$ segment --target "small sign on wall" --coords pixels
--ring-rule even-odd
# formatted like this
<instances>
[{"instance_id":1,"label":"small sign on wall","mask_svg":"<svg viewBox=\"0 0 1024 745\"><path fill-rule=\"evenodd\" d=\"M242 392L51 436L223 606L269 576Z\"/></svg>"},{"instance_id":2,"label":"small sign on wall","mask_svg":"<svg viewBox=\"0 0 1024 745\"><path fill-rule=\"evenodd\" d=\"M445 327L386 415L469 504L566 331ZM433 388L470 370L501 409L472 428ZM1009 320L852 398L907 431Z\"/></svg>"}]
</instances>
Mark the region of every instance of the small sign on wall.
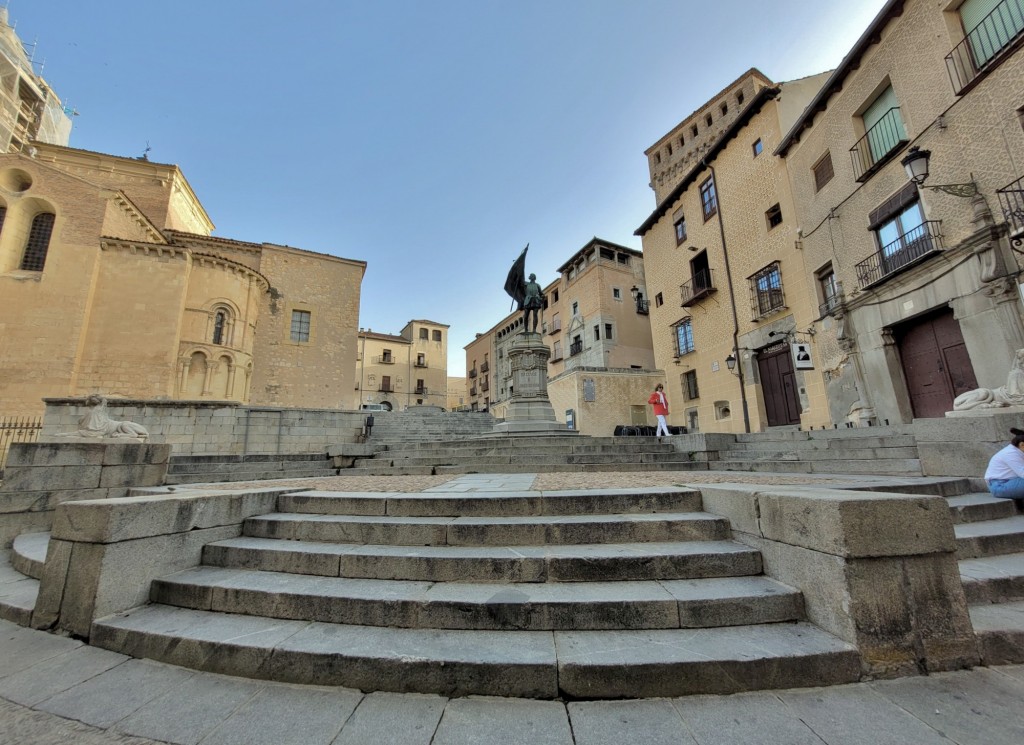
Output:
<instances>
[{"instance_id":1,"label":"small sign on wall","mask_svg":"<svg viewBox=\"0 0 1024 745\"><path fill-rule=\"evenodd\" d=\"M792 344L792 351L795 369L799 370L808 369L814 369L814 365L810 353L810 343L805 343L796 342Z\"/></svg>"}]
</instances>

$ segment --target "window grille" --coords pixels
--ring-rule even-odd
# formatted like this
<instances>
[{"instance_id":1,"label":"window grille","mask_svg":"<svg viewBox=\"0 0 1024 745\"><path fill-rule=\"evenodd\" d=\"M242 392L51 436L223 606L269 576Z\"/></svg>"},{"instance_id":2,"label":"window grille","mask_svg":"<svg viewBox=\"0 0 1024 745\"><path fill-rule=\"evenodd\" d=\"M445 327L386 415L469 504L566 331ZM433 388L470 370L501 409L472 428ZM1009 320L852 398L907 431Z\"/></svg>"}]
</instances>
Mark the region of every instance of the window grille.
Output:
<instances>
[{"instance_id":1,"label":"window grille","mask_svg":"<svg viewBox=\"0 0 1024 745\"><path fill-rule=\"evenodd\" d=\"M676 325L676 337L677 355L681 356L695 350L691 319L685 319Z\"/></svg>"},{"instance_id":2,"label":"window grille","mask_svg":"<svg viewBox=\"0 0 1024 745\"><path fill-rule=\"evenodd\" d=\"M55 218L54 213L39 213L33 220L20 267L21 270L30 271L42 271L45 265L49 245Z\"/></svg>"},{"instance_id":3,"label":"window grille","mask_svg":"<svg viewBox=\"0 0 1024 745\"><path fill-rule=\"evenodd\" d=\"M291 326L291 341L296 342L309 342L310 338L311 312L305 311L293 310Z\"/></svg>"},{"instance_id":4,"label":"window grille","mask_svg":"<svg viewBox=\"0 0 1024 745\"><path fill-rule=\"evenodd\" d=\"M782 284L780 267L778 262L774 262L749 278L753 316L755 319L763 317L786 307Z\"/></svg>"}]
</instances>

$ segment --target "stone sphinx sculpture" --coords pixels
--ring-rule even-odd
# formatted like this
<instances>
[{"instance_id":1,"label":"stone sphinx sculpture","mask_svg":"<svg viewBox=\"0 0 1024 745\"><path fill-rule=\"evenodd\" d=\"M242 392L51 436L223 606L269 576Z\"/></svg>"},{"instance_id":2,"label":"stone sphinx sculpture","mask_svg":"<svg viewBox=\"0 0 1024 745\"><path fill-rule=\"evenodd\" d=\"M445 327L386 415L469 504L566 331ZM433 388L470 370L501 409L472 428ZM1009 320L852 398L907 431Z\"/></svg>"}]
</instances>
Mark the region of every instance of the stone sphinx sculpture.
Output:
<instances>
[{"instance_id":1,"label":"stone sphinx sculpture","mask_svg":"<svg viewBox=\"0 0 1024 745\"><path fill-rule=\"evenodd\" d=\"M999 408L1011 406L1024 406L1024 349L1018 349L1014 357L1014 361L1009 372L1006 385L993 389L979 388L962 394L954 399L953 411L963 411L977 409Z\"/></svg>"},{"instance_id":2,"label":"stone sphinx sculpture","mask_svg":"<svg viewBox=\"0 0 1024 745\"><path fill-rule=\"evenodd\" d=\"M79 421L80 428L76 432L64 433L58 436L68 437L91 438L131 438L145 441L149 436L148 430L141 425L128 421L113 420L109 417L106 407L106 397L94 394L87 397L86 404L91 408Z\"/></svg>"}]
</instances>

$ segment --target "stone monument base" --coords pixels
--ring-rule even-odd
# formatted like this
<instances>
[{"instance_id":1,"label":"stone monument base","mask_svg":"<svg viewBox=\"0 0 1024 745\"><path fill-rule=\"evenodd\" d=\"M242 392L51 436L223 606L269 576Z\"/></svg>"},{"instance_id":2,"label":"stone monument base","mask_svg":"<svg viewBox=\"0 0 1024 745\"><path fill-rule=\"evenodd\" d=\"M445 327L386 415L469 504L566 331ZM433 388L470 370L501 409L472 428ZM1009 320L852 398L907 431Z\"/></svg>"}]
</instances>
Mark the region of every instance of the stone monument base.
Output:
<instances>
[{"instance_id":1,"label":"stone monument base","mask_svg":"<svg viewBox=\"0 0 1024 745\"><path fill-rule=\"evenodd\" d=\"M979 418L983 417L990 418L997 415L1014 415L1024 420L1024 406L1007 406L1005 407L979 408L959 411L947 411L944 417L951 418Z\"/></svg>"},{"instance_id":2,"label":"stone monument base","mask_svg":"<svg viewBox=\"0 0 1024 745\"><path fill-rule=\"evenodd\" d=\"M494 426L493 431L496 435L531 436L551 434L566 435L579 434L574 430L566 429L566 425L558 422L547 394L547 367L551 352L544 343L540 334L533 332L521 332L509 347L508 356L512 374L512 389L504 421Z\"/></svg>"}]
</instances>

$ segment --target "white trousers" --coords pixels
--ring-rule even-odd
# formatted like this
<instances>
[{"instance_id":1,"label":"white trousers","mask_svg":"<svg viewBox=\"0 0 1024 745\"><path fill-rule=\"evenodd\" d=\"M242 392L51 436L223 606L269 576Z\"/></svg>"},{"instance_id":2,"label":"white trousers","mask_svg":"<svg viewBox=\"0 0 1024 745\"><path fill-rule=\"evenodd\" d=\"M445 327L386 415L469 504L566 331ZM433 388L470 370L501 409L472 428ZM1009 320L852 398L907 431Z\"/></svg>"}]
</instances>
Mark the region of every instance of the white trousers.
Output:
<instances>
[{"instance_id":1,"label":"white trousers","mask_svg":"<svg viewBox=\"0 0 1024 745\"><path fill-rule=\"evenodd\" d=\"M666 419L665 415L656 415L658 423L656 434L656 436L663 436L661 435L669 436L669 431L667 426Z\"/></svg>"}]
</instances>

